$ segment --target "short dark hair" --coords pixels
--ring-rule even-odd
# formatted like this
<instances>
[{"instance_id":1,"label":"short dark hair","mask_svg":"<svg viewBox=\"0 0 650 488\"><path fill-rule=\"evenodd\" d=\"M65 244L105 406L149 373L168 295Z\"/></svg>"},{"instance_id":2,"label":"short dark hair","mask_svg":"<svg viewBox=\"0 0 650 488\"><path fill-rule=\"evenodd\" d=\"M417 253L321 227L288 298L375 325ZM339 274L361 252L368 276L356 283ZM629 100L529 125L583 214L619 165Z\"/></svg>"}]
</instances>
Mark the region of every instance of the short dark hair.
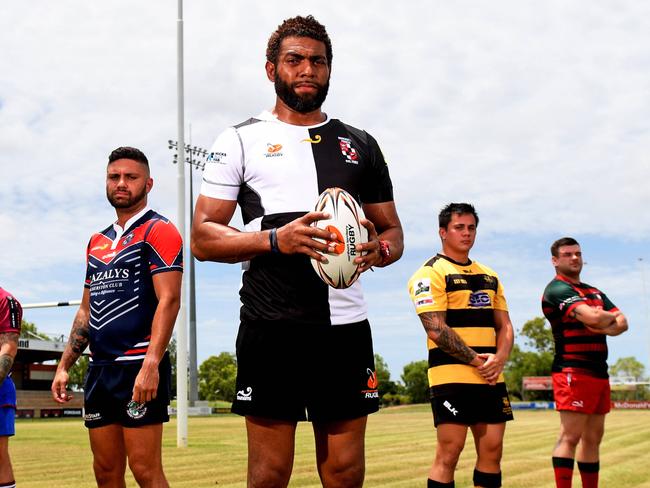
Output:
<instances>
[{"instance_id":1,"label":"short dark hair","mask_svg":"<svg viewBox=\"0 0 650 488\"><path fill-rule=\"evenodd\" d=\"M307 37L324 43L326 48L326 56L329 68L331 67L333 55L331 41L324 26L317 21L311 14L305 17L298 16L284 20L272 34L269 39L267 46L266 55L267 60L276 66L277 63L281 44L284 39L288 37Z\"/></svg>"},{"instance_id":2,"label":"short dark hair","mask_svg":"<svg viewBox=\"0 0 650 488\"><path fill-rule=\"evenodd\" d=\"M112 151L109 156L108 164L120 159L130 159L142 163L148 167L149 165L148 160L144 153L140 150L136 148L132 147L124 146L126 147L119 147Z\"/></svg>"},{"instance_id":3,"label":"short dark hair","mask_svg":"<svg viewBox=\"0 0 650 488\"><path fill-rule=\"evenodd\" d=\"M580 245L574 238L570 237L564 237L555 241L551 246L550 250L553 257L559 257L559 247L565 246Z\"/></svg>"},{"instance_id":4,"label":"short dark hair","mask_svg":"<svg viewBox=\"0 0 650 488\"><path fill-rule=\"evenodd\" d=\"M438 217L439 221L439 227L446 229L451 220L453 214L457 214L459 215L466 214L470 214L474 216L477 227L480 219L473 205L468 203L450 203L442 208L440 212Z\"/></svg>"}]
</instances>

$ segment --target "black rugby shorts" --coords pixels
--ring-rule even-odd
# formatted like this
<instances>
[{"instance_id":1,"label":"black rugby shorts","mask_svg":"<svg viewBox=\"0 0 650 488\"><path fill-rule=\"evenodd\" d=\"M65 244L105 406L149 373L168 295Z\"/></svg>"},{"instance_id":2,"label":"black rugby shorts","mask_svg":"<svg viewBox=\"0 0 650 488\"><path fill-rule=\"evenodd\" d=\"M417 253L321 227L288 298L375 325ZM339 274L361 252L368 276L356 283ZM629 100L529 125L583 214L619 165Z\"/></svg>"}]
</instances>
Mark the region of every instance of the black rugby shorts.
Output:
<instances>
[{"instance_id":1,"label":"black rugby shorts","mask_svg":"<svg viewBox=\"0 0 650 488\"><path fill-rule=\"evenodd\" d=\"M323 326L268 321L264 322L242 321L237 339L237 354L238 368L235 400L231 409L235 413L279 420L296 421L306 420L320 422L347 420L361 417L378 410L378 396L371 334L369 322L365 320L354 324Z\"/></svg>"},{"instance_id":2,"label":"black rugby shorts","mask_svg":"<svg viewBox=\"0 0 650 488\"><path fill-rule=\"evenodd\" d=\"M513 420L512 409L505 383L498 383L494 386L479 384L475 385L469 384L445 385L444 393L431 393L431 405L433 413L435 426L445 423L453 423L467 425L473 425L479 423L501 423Z\"/></svg>"},{"instance_id":3,"label":"black rugby shorts","mask_svg":"<svg viewBox=\"0 0 650 488\"><path fill-rule=\"evenodd\" d=\"M140 361L129 364L115 364L100 366L90 365L86 378L84 390L85 394L84 417L86 427L93 428L114 424L119 424L125 427L137 427L169 421L168 408L170 401L171 366L168 353L165 353L159 365L159 381L157 397L153 400L142 405L131 402L135 379L142 365Z\"/></svg>"}]
</instances>

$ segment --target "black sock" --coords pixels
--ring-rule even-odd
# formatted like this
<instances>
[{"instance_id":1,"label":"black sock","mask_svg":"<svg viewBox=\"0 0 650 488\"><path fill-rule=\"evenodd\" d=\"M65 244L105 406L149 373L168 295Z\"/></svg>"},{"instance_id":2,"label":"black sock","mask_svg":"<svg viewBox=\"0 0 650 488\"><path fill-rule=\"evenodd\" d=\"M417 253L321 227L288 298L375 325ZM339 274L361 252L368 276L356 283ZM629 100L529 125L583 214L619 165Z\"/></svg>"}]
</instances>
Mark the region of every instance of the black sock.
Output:
<instances>
[{"instance_id":1,"label":"black sock","mask_svg":"<svg viewBox=\"0 0 650 488\"><path fill-rule=\"evenodd\" d=\"M483 487L488 488L500 488L502 485L502 479L501 472L497 473L490 473L482 472L477 469L474 469L473 481L475 486Z\"/></svg>"},{"instance_id":2,"label":"black sock","mask_svg":"<svg viewBox=\"0 0 650 488\"><path fill-rule=\"evenodd\" d=\"M455 482L452 480L451 482L445 483L437 481L430 479L428 479L427 488L455 488Z\"/></svg>"}]
</instances>

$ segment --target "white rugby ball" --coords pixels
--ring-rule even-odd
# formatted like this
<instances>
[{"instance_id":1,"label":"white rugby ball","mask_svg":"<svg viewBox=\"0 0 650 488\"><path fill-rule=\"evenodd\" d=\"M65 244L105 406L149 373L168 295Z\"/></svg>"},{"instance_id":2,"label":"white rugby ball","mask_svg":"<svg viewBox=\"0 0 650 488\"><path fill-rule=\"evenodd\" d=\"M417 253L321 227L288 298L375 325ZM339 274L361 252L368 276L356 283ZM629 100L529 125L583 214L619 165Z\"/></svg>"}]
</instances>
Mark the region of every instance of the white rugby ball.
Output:
<instances>
[{"instance_id":1,"label":"white rugby ball","mask_svg":"<svg viewBox=\"0 0 650 488\"><path fill-rule=\"evenodd\" d=\"M312 225L329 231L337 235L337 239L331 252L324 254L328 258L328 263L311 259L312 265L320 278L328 285L338 289L350 287L360 275L359 265L353 261L358 255L355 245L368 242L368 230L359 222L365 217L361 208L350 194L341 188L328 188L319 197L315 207L316 211L329 213L330 219L316 221Z\"/></svg>"}]
</instances>

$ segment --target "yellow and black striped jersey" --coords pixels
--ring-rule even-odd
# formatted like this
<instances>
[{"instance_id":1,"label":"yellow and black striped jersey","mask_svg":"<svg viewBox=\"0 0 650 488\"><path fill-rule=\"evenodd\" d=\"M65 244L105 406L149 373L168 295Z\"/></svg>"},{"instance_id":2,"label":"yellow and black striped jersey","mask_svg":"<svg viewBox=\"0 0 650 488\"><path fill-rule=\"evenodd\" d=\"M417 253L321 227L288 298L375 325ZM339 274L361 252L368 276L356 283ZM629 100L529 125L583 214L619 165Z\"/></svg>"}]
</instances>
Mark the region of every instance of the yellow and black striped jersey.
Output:
<instances>
[{"instance_id":1,"label":"yellow and black striped jersey","mask_svg":"<svg viewBox=\"0 0 650 488\"><path fill-rule=\"evenodd\" d=\"M409 292L418 314L445 311L447 325L452 328L466 344L478 353L496 353L496 343L494 310L508 311L502 285L496 273L488 267L476 262L459 263L446 256L438 254L426 262L410 279L408 285ZM429 360L428 378L431 389L450 384L487 384L475 367L465 364L441 350L432 340L428 338ZM504 382L502 373L497 382Z\"/></svg>"}]
</instances>

